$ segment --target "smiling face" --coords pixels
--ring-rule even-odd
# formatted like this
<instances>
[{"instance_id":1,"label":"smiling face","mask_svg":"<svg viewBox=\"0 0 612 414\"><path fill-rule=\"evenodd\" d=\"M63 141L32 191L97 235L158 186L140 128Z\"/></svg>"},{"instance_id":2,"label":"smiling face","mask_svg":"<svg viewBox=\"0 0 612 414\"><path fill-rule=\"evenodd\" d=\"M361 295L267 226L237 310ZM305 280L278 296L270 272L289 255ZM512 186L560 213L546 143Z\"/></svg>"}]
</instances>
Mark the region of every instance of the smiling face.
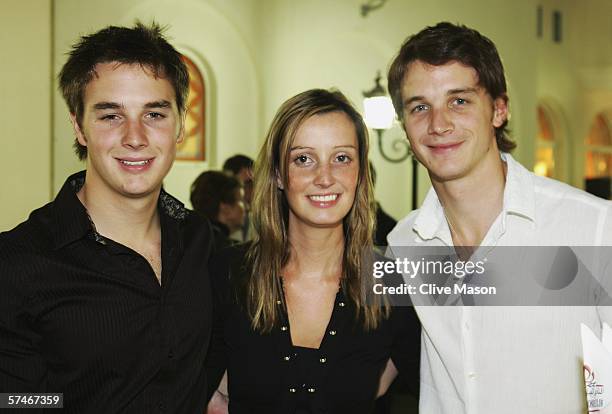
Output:
<instances>
[{"instance_id":1,"label":"smiling face","mask_svg":"<svg viewBox=\"0 0 612 414\"><path fill-rule=\"evenodd\" d=\"M304 121L297 131L289 153L288 168L288 184L284 191L289 207L289 230L294 229L298 226L305 225L315 227L342 227L343 220L353 205L359 172L359 151L355 127L349 117L344 112L331 112L312 116Z\"/></svg>"},{"instance_id":2,"label":"smiling face","mask_svg":"<svg viewBox=\"0 0 612 414\"><path fill-rule=\"evenodd\" d=\"M416 157L428 170L433 182L446 182L477 174L489 175L491 168L497 168L496 163L501 163L495 137L495 127L501 126L507 117L507 105L503 98L493 100L483 88L478 85L478 76L474 69L456 62L435 66L416 61L410 64L404 77L401 88L404 127Z\"/></svg>"},{"instance_id":3,"label":"smiling face","mask_svg":"<svg viewBox=\"0 0 612 414\"><path fill-rule=\"evenodd\" d=\"M113 62L97 64L95 70L96 74L86 87L83 99L84 107L83 117L79 125L73 114L71 117L78 142L88 148L86 184L87 190L106 197L119 196L133 198L152 196L157 197L163 180L174 161L177 143L182 140L182 123L176 104L175 92L170 82L163 78L156 78L147 70L138 65L129 65Z\"/></svg>"}]
</instances>

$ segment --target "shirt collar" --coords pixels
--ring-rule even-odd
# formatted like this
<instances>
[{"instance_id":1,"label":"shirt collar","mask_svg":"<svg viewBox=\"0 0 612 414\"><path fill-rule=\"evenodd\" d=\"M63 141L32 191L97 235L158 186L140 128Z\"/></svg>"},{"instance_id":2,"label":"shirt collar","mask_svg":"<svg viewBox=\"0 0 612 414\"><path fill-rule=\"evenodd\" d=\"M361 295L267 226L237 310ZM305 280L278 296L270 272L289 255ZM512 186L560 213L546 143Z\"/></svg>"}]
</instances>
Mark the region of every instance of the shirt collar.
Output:
<instances>
[{"instance_id":1,"label":"shirt collar","mask_svg":"<svg viewBox=\"0 0 612 414\"><path fill-rule=\"evenodd\" d=\"M510 214L521 216L532 221L536 221L535 206L535 192L533 178L533 174L522 165L515 160L509 153L501 153L501 158L506 161L507 167L506 185L504 191L504 198L503 211Z\"/></svg>"},{"instance_id":2,"label":"shirt collar","mask_svg":"<svg viewBox=\"0 0 612 414\"><path fill-rule=\"evenodd\" d=\"M417 234L424 240L429 240L438 236L443 237L447 232L450 235L442 207L438 197L433 187L431 187L423 203L419 209L413 227Z\"/></svg>"},{"instance_id":3,"label":"shirt collar","mask_svg":"<svg viewBox=\"0 0 612 414\"><path fill-rule=\"evenodd\" d=\"M505 216L511 214L523 217L535 222L535 203L534 186L532 174L518 162L508 153L500 153L501 158L506 162L507 166L506 184L504 189L502 213L505 226ZM433 186L429 191L422 205L418 211L413 228L422 240L430 240L437 237L446 240L450 240L450 234L442 206Z\"/></svg>"},{"instance_id":4,"label":"shirt collar","mask_svg":"<svg viewBox=\"0 0 612 414\"><path fill-rule=\"evenodd\" d=\"M98 234L85 208L76 195L85 182L86 171L81 171L68 177L55 199L53 205L54 224L55 228L53 229L54 247L58 249L84 237L90 237L99 242L103 242L103 237ZM181 202L169 194L162 188L158 201L158 208L162 215L160 219L163 225L169 222L182 222L190 213Z\"/></svg>"}]
</instances>

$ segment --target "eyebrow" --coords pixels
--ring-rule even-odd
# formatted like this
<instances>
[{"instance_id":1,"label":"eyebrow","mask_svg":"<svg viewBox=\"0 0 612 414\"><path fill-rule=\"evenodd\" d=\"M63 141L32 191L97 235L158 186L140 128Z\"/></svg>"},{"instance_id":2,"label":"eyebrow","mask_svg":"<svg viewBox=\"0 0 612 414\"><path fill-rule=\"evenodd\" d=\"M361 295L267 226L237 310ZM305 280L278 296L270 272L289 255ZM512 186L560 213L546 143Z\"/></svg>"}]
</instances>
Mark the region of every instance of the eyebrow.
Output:
<instances>
[{"instance_id":1,"label":"eyebrow","mask_svg":"<svg viewBox=\"0 0 612 414\"><path fill-rule=\"evenodd\" d=\"M125 105L114 102L99 102L93 105L93 109L97 111L100 110L115 109L119 109L124 107ZM171 103L166 100L160 100L158 101L149 102L144 105L144 108L150 109L155 108L171 108Z\"/></svg>"},{"instance_id":2,"label":"eyebrow","mask_svg":"<svg viewBox=\"0 0 612 414\"><path fill-rule=\"evenodd\" d=\"M307 149L314 150L314 148L313 147L299 146L295 146L290 149L290 151ZM348 145L340 145L334 146L335 149L340 148L348 148L357 149L357 147L356 146L347 144Z\"/></svg>"},{"instance_id":3,"label":"eyebrow","mask_svg":"<svg viewBox=\"0 0 612 414\"><path fill-rule=\"evenodd\" d=\"M447 92L447 95L452 95L462 93L477 93L477 88L473 87L469 87L471 88L462 88L452 89Z\"/></svg>"},{"instance_id":4,"label":"eyebrow","mask_svg":"<svg viewBox=\"0 0 612 414\"><path fill-rule=\"evenodd\" d=\"M449 96L462 93L477 93L478 89L474 87L469 87L465 88L460 88L452 89L447 91L446 95ZM404 105L406 106L416 101L421 101L425 100L425 96L413 96L404 101Z\"/></svg>"},{"instance_id":5,"label":"eyebrow","mask_svg":"<svg viewBox=\"0 0 612 414\"><path fill-rule=\"evenodd\" d=\"M119 104L114 102L99 102L93 105L93 110L96 110L117 109L122 107L123 106Z\"/></svg>"},{"instance_id":6,"label":"eyebrow","mask_svg":"<svg viewBox=\"0 0 612 414\"><path fill-rule=\"evenodd\" d=\"M169 101L165 100L160 100L158 101L150 102L144 105L145 108L169 108L171 107L171 103Z\"/></svg>"}]
</instances>

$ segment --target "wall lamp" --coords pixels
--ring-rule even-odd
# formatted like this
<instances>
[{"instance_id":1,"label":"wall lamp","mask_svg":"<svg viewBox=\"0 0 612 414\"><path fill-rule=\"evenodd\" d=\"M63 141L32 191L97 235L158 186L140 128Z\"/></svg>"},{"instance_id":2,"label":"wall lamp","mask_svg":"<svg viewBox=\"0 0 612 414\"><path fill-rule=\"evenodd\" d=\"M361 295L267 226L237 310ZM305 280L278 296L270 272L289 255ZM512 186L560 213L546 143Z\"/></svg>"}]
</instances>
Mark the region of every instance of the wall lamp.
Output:
<instances>
[{"instance_id":1,"label":"wall lamp","mask_svg":"<svg viewBox=\"0 0 612 414\"><path fill-rule=\"evenodd\" d=\"M387 0L370 0L365 3L361 5L361 13L362 17L367 17L367 15L371 12L380 8L383 7Z\"/></svg>"},{"instance_id":2,"label":"wall lamp","mask_svg":"<svg viewBox=\"0 0 612 414\"><path fill-rule=\"evenodd\" d=\"M388 155L385 151L383 144L383 140L384 132L392 127L395 119L395 112L390 98L386 93L380 82L382 78L379 70L375 79L375 86L371 89L362 93L364 97L363 105L364 109L364 120L367 126L376 132L378 140L377 139L378 148L383 158L389 162L398 163L406 159L411 153L410 148L406 140L398 138L393 141L392 146L393 150L400 155L393 157Z\"/></svg>"},{"instance_id":3,"label":"wall lamp","mask_svg":"<svg viewBox=\"0 0 612 414\"><path fill-rule=\"evenodd\" d=\"M400 154L396 156L391 156L386 153L383 144L383 140L384 132L392 127L395 120L395 113L391 99L387 94L380 82L382 78L379 70L375 78L375 84L373 88L362 93L364 97L363 105L364 109L364 120L368 128L373 129L377 135L377 143L378 149L382 157L387 161L394 163L400 163L412 155L412 209L417 209L418 181L418 162L412 153L408 141L404 137L394 139L391 145L393 151Z\"/></svg>"}]
</instances>

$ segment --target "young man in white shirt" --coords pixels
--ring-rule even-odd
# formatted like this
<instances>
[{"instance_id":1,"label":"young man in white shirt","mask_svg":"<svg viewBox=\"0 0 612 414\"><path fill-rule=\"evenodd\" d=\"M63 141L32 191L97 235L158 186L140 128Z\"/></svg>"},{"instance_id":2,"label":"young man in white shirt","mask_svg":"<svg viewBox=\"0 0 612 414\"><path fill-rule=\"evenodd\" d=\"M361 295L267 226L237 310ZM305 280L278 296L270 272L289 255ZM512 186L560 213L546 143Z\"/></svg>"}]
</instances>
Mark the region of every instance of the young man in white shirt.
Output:
<instances>
[{"instance_id":1,"label":"young man in white shirt","mask_svg":"<svg viewBox=\"0 0 612 414\"><path fill-rule=\"evenodd\" d=\"M433 186L420 208L401 220L388 237L389 246L451 246L464 260L479 246L605 246L612 244L612 204L556 181L535 176L508 154L516 145L507 137L508 99L503 67L494 44L475 30L447 23L440 23L408 38L390 67L388 78L391 97L416 157L427 169ZM521 307L489 306L456 306L452 307L416 306L423 327L422 344L420 413L578 413L586 410L579 323L585 323L598 335L602 319L611 323L612 313L609 308L593 306Z\"/></svg>"}]
</instances>

